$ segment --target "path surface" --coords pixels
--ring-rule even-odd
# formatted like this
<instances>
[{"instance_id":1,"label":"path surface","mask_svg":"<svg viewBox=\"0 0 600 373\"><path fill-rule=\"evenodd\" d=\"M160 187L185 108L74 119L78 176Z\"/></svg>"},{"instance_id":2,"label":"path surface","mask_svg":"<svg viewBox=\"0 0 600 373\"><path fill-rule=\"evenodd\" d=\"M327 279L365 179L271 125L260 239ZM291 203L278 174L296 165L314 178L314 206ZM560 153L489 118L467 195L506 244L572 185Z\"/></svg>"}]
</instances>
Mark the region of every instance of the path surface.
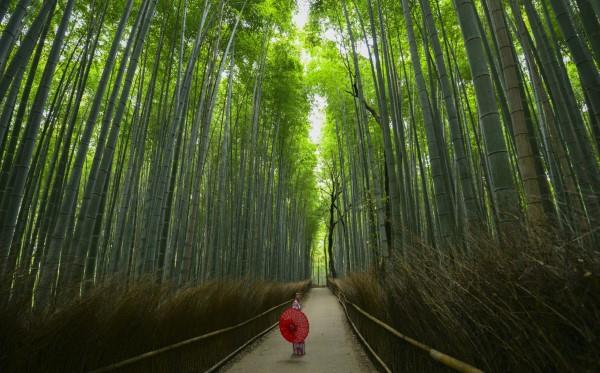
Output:
<instances>
[{"instance_id":1,"label":"path surface","mask_svg":"<svg viewBox=\"0 0 600 373\"><path fill-rule=\"evenodd\" d=\"M311 329L306 342L306 355L298 357L292 355L292 346L283 339L278 328L274 329L224 369L227 373L250 372L323 372L377 372L353 334L345 318L343 311L336 298L327 288L313 288L303 308L309 320Z\"/></svg>"}]
</instances>

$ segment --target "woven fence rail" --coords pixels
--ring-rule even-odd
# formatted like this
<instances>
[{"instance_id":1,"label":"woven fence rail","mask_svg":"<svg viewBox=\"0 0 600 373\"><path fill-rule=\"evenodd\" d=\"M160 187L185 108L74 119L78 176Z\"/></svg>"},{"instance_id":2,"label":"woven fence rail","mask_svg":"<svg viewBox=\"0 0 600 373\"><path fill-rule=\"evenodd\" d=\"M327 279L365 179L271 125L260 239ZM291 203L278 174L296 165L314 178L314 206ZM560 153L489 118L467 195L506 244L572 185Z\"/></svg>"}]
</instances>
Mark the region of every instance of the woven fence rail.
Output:
<instances>
[{"instance_id":1,"label":"woven fence rail","mask_svg":"<svg viewBox=\"0 0 600 373\"><path fill-rule=\"evenodd\" d=\"M290 304L291 300L286 301L271 308L249 319L235 325L221 329L132 357L92 371L90 373L117 372L154 372L158 373L169 372L215 372L241 350L277 326L279 315L277 311ZM227 333L235 333L235 337L228 336Z\"/></svg>"},{"instance_id":2,"label":"woven fence rail","mask_svg":"<svg viewBox=\"0 0 600 373\"><path fill-rule=\"evenodd\" d=\"M424 343L405 335L389 325L370 314L357 305L347 300L335 283L329 281L329 286L337 297L351 326L361 342L384 372L413 371L417 372L444 371L452 372L456 371L466 373L483 373L483 371L469 364L449 355L434 349Z\"/></svg>"}]
</instances>

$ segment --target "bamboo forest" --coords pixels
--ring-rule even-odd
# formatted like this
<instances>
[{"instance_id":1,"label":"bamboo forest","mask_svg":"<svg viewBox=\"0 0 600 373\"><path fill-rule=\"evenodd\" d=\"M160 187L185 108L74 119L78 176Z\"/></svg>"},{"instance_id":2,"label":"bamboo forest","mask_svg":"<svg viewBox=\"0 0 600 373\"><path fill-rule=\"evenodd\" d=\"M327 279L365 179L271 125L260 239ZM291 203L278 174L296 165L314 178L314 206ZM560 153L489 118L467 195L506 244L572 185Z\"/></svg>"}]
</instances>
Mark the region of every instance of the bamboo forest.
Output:
<instances>
[{"instance_id":1,"label":"bamboo forest","mask_svg":"<svg viewBox=\"0 0 600 373\"><path fill-rule=\"evenodd\" d=\"M445 372L600 372L600 0L0 0L0 372L297 372ZM311 328L305 356L290 356L289 345L273 328L294 298L303 302ZM347 344L358 362L339 352Z\"/></svg>"}]
</instances>

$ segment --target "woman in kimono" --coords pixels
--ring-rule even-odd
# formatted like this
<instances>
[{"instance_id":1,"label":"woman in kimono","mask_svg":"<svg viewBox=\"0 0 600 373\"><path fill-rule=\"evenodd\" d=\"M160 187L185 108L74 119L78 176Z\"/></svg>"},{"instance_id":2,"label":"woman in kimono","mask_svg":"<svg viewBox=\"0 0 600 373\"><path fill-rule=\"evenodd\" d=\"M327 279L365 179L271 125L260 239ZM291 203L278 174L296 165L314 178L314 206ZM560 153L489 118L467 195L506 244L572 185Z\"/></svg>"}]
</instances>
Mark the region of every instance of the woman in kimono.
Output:
<instances>
[{"instance_id":1,"label":"woman in kimono","mask_svg":"<svg viewBox=\"0 0 600 373\"><path fill-rule=\"evenodd\" d=\"M300 356L305 354L305 342L304 341L297 343L293 343L293 353L294 355L298 355ZM302 294L300 293L296 293L295 298L292 304L292 308L297 310L300 311L302 310L302 305L300 301Z\"/></svg>"}]
</instances>

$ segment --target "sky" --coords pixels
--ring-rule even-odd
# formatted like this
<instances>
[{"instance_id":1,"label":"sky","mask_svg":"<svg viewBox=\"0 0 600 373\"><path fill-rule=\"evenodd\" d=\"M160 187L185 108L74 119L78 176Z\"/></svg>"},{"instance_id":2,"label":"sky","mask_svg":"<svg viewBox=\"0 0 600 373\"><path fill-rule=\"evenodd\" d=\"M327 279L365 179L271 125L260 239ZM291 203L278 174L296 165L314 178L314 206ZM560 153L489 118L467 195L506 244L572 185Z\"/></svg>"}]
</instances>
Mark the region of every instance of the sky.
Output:
<instances>
[{"instance_id":1,"label":"sky","mask_svg":"<svg viewBox=\"0 0 600 373\"><path fill-rule=\"evenodd\" d=\"M310 8L309 0L296 0L297 10L293 16L293 21L298 28L298 29L302 29L308 20L309 12L309 6Z\"/></svg>"},{"instance_id":2,"label":"sky","mask_svg":"<svg viewBox=\"0 0 600 373\"><path fill-rule=\"evenodd\" d=\"M309 119L311 126L309 134L311 141L316 144L319 144L321 139L321 133L322 129L325 119L325 111L326 99L319 94L313 96L311 107L311 110L309 114Z\"/></svg>"},{"instance_id":3,"label":"sky","mask_svg":"<svg viewBox=\"0 0 600 373\"><path fill-rule=\"evenodd\" d=\"M309 119L311 127L309 134L311 141L316 144L320 144L322 128L325 120L325 108L326 102L325 98L319 95L314 95L311 101L311 110L309 114ZM309 5L309 0L296 0L297 9L293 16L293 21L298 29L302 29L308 21L310 3ZM310 54L306 51L302 51L302 60L306 65L310 60Z\"/></svg>"},{"instance_id":4,"label":"sky","mask_svg":"<svg viewBox=\"0 0 600 373\"><path fill-rule=\"evenodd\" d=\"M321 139L321 130L325 120L325 113L324 113L326 102L325 98L319 95L313 97L311 110L309 114L309 118L311 125L310 136L312 143L319 144ZM293 16L293 21L297 28L300 30L307 24L310 10L310 0L296 0L297 9ZM330 28L325 30L322 36L323 38L334 42L341 47L342 43L339 34L334 30ZM368 59L369 57L368 48L364 41L358 41L356 45L357 53ZM301 60L306 66L310 61L310 53L306 50L301 50Z\"/></svg>"}]
</instances>

